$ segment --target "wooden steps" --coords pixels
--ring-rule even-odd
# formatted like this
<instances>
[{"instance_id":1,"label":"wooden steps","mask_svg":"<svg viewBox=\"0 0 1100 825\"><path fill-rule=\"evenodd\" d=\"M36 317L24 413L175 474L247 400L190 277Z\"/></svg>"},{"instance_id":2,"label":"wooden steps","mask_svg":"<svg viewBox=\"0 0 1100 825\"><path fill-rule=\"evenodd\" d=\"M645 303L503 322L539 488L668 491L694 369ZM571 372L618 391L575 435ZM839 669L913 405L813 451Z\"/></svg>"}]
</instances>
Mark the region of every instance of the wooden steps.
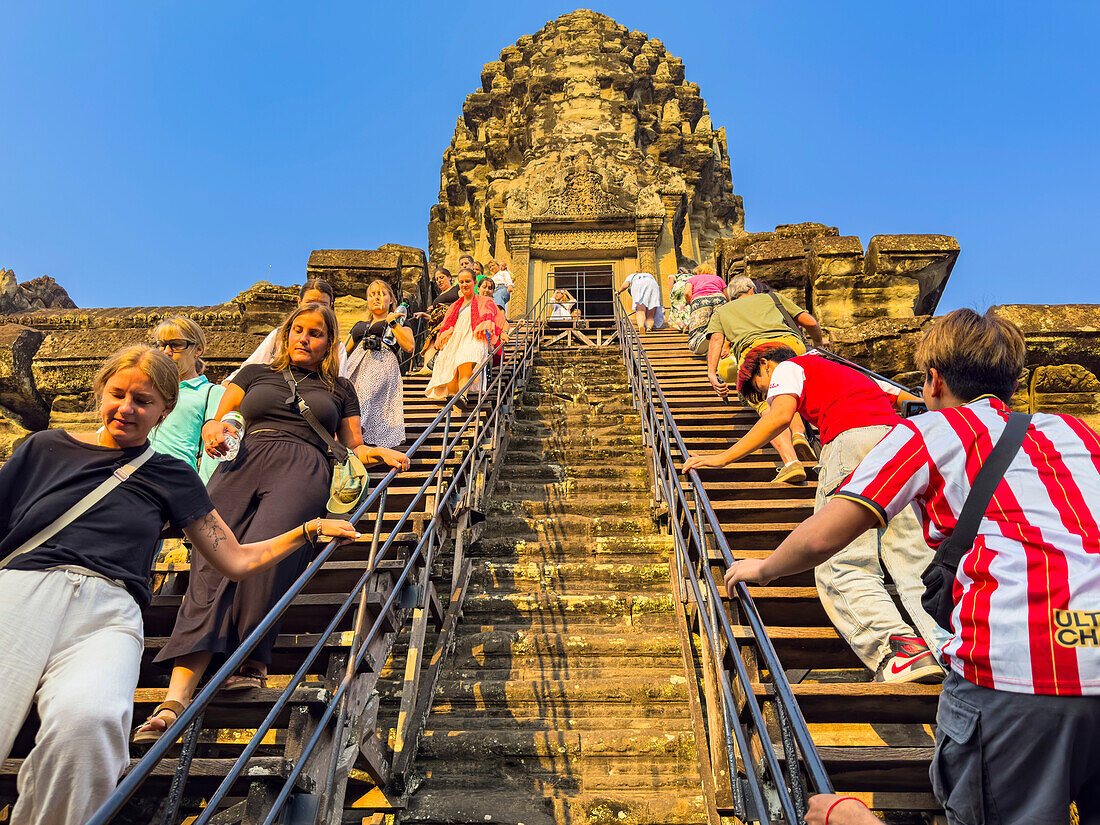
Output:
<instances>
[{"instance_id":1,"label":"wooden steps","mask_svg":"<svg viewBox=\"0 0 1100 825\"><path fill-rule=\"evenodd\" d=\"M931 793L927 771L934 744L934 721L940 686L877 684L833 628L817 598L812 571L780 580L767 587L748 588L785 671L836 791L860 797L876 810L890 812L893 821L917 821L926 814L942 813ZM816 484L811 464L806 465L809 478L802 486L771 483L780 461L770 445L726 469L700 471L700 477L732 551L740 557L764 558L792 529L812 512ZM646 334L642 341L676 424L690 450L720 451L746 432L758 420L755 413L737 403L721 403L706 380L704 359L689 354L684 335L669 330ZM778 758L783 760L770 683L754 683L751 690L764 704ZM752 635L732 606L734 637L754 662ZM710 559L719 581L726 567L719 558Z\"/></svg>"}]
</instances>

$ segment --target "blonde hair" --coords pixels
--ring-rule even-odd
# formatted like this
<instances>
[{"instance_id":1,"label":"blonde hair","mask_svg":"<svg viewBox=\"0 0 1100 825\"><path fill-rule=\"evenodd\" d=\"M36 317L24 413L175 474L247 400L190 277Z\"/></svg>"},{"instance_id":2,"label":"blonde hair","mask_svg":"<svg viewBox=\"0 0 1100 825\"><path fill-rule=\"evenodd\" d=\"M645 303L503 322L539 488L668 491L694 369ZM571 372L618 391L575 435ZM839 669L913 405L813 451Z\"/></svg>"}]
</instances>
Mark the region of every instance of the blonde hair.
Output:
<instances>
[{"instance_id":1,"label":"blonde hair","mask_svg":"<svg viewBox=\"0 0 1100 825\"><path fill-rule=\"evenodd\" d=\"M93 388L98 409L106 383L116 374L124 369L137 368L152 382L154 388L164 399L166 413L174 409L178 399L179 385L179 373L176 363L162 351L144 344L135 344L117 351L106 359L93 380Z\"/></svg>"},{"instance_id":2,"label":"blonde hair","mask_svg":"<svg viewBox=\"0 0 1100 825\"><path fill-rule=\"evenodd\" d=\"M928 378L933 367L940 374L951 393L966 402L990 393L1008 404L1026 361L1026 344L1022 333L1016 325L987 311L983 316L973 310L964 308L952 312L937 321L925 334L916 351L916 365Z\"/></svg>"},{"instance_id":3,"label":"blonde hair","mask_svg":"<svg viewBox=\"0 0 1100 825\"><path fill-rule=\"evenodd\" d=\"M389 283L382 279L374 279L368 284L367 291L369 292L370 288L376 284L380 284L384 288L386 293L388 296L390 304L389 310L391 311L396 307L397 303L393 290Z\"/></svg>"},{"instance_id":4,"label":"blonde hair","mask_svg":"<svg viewBox=\"0 0 1100 825\"><path fill-rule=\"evenodd\" d=\"M716 274L714 266L708 263L697 265L692 271L692 275L703 275L705 274L712 275Z\"/></svg>"},{"instance_id":5,"label":"blonde hair","mask_svg":"<svg viewBox=\"0 0 1100 825\"><path fill-rule=\"evenodd\" d=\"M154 339L159 339L162 334L172 337L178 337L195 342L200 349L205 352L207 341L204 332L198 323L186 316L177 315L163 320L154 328L153 335ZM200 356L196 353L195 364L196 375L204 374L206 364Z\"/></svg>"},{"instance_id":6,"label":"blonde hair","mask_svg":"<svg viewBox=\"0 0 1100 825\"><path fill-rule=\"evenodd\" d=\"M311 303L300 307L290 313L279 328L276 352L271 365L272 370L280 371L291 365L288 342L290 331L298 317L307 313L315 313L321 316L324 322L328 336L328 348L318 371L322 382L330 389L335 389L339 373L339 364L338 347L339 331L338 322L332 309L321 304Z\"/></svg>"}]
</instances>

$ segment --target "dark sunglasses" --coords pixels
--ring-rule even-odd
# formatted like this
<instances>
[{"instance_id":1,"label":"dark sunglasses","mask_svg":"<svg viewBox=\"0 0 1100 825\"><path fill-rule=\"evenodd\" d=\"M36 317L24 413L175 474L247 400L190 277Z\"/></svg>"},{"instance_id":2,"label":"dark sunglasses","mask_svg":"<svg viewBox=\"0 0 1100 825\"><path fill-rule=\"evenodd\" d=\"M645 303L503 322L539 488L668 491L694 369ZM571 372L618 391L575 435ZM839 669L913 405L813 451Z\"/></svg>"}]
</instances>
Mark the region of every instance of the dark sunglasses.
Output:
<instances>
[{"instance_id":1,"label":"dark sunglasses","mask_svg":"<svg viewBox=\"0 0 1100 825\"><path fill-rule=\"evenodd\" d=\"M197 342L179 338L167 340L155 340L150 342L150 345L157 349L169 348L172 353L179 353L191 346L195 346Z\"/></svg>"}]
</instances>

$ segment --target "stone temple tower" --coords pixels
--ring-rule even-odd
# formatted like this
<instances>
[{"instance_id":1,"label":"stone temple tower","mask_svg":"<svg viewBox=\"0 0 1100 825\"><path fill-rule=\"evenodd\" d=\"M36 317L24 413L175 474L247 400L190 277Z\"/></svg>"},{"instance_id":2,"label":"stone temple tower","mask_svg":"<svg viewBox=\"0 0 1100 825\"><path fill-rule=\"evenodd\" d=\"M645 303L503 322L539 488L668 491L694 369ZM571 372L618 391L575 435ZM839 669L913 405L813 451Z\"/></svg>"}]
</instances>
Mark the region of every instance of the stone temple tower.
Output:
<instances>
[{"instance_id":1,"label":"stone temple tower","mask_svg":"<svg viewBox=\"0 0 1100 825\"><path fill-rule=\"evenodd\" d=\"M549 287L572 288L590 315L609 302L611 286L636 269L664 275L679 266L714 258L716 240L744 233L743 201L733 191L725 132L714 127L697 85L686 80L682 61L668 53L662 43L594 11L579 10L563 16L502 50L499 60L484 65L480 89L467 97L452 140L443 157L439 201L431 210L428 253L432 262L454 268L461 253L509 262L517 284L509 312L521 313Z\"/></svg>"}]
</instances>

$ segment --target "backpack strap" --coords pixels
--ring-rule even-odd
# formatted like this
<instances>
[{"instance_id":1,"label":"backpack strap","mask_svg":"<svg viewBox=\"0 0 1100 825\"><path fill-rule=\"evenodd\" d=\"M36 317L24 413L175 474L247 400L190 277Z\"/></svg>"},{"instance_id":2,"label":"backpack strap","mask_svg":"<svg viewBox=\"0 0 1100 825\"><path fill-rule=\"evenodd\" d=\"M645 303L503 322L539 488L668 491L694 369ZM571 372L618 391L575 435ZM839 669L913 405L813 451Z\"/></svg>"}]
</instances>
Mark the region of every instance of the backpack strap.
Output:
<instances>
[{"instance_id":1,"label":"backpack strap","mask_svg":"<svg viewBox=\"0 0 1100 825\"><path fill-rule=\"evenodd\" d=\"M297 391L297 384L288 366L281 371L284 378L290 387L292 393L287 402L292 406L297 406L300 413L310 426L321 438L332 452L338 462L343 462L347 460L348 448L336 441L320 423L303 398Z\"/></svg>"},{"instance_id":2,"label":"backpack strap","mask_svg":"<svg viewBox=\"0 0 1100 825\"><path fill-rule=\"evenodd\" d=\"M31 552L58 533L93 507L109 493L126 480L154 454L154 449L150 443L146 449L129 463L115 469L111 475L67 510L53 522L41 530L0 561L0 570L19 556Z\"/></svg>"},{"instance_id":3,"label":"backpack strap","mask_svg":"<svg viewBox=\"0 0 1100 825\"><path fill-rule=\"evenodd\" d=\"M781 314L785 323L805 345L806 341L800 327L784 306L776 292L769 292L767 293Z\"/></svg>"},{"instance_id":4,"label":"backpack strap","mask_svg":"<svg viewBox=\"0 0 1100 825\"><path fill-rule=\"evenodd\" d=\"M1015 412L1010 414L1005 427L989 455L979 470L961 511L956 526L951 535L937 549L935 561L955 570L972 547L985 512L994 494L1009 466L1021 447L1030 423L1031 415Z\"/></svg>"}]
</instances>

